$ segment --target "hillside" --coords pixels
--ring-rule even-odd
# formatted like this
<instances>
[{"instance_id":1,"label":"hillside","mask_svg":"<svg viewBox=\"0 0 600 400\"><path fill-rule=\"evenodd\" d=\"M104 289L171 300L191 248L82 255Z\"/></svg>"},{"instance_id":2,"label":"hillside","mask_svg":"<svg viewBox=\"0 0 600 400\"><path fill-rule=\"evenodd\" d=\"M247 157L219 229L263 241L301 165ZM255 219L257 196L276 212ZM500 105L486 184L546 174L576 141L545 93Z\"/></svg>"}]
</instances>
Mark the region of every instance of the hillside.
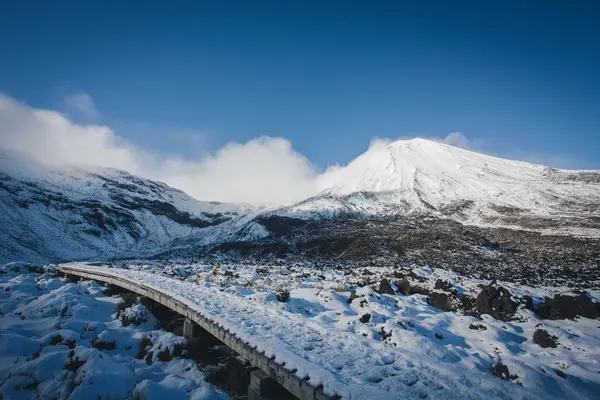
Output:
<instances>
[{"instance_id":1,"label":"hillside","mask_svg":"<svg viewBox=\"0 0 600 400\"><path fill-rule=\"evenodd\" d=\"M190 236L207 227L222 224L250 208L215 202L200 202L180 191L161 183L137 177L123 171L100 168L51 167L40 163L22 154L3 150L0 155L0 262L23 260L33 262L120 257L136 257L158 251L176 238Z\"/></svg>"},{"instance_id":2,"label":"hillside","mask_svg":"<svg viewBox=\"0 0 600 400\"><path fill-rule=\"evenodd\" d=\"M448 216L460 222L470 224L512 227L558 233L592 236L600 236L600 171L559 170L544 166L498 158L429 140L417 139L397 141L386 146L373 148L358 157L346 166L332 169L321 175L320 184L324 189L319 195L276 211L278 215L300 218L370 215L374 216L422 214L437 216Z\"/></svg>"}]
</instances>

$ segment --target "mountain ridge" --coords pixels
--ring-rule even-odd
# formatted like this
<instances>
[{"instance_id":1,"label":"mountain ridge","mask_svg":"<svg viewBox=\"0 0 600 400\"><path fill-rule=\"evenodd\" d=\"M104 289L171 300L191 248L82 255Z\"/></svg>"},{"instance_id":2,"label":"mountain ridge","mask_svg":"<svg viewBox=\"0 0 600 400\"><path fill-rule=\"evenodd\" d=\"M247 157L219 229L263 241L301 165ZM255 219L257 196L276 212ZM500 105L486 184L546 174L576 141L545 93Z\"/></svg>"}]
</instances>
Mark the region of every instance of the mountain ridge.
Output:
<instances>
[{"instance_id":1,"label":"mountain ridge","mask_svg":"<svg viewBox=\"0 0 600 400\"><path fill-rule=\"evenodd\" d=\"M0 236L2 247L0 255L3 261L24 259L29 261L118 257L152 253L167 245L175 238L193 235L197 231L209 226L217 225L248 211L247 207L215 202L201 202L163 183L141 178L120 170L104 168L55 167L42 164L20 153L11 151L0 151Z\"/></svg>"},{"instance_id":2,"label":"mountain ridge","mask_svg":"<svg viewBox=\"0 0 600 400\"><path fill-rule=\"evenodd\" d=\"M523 237L498 233L500 229L522 230L540 235L592 238L600 238L600 171L578 171L562 170L489 156L424 139L399 141L371 149L347 165L324 173L323 182L331 184L327 189L310 198L286 206L258 207L197 200L166 184L138 177L123 171L105 168L49 167L18 153L0 150L0 227L2 227L0 257L3 261L151 257L156 254L178 254L193 258L241 246L248 249L260 248L259 254L310 254L310 243L319 247L323 236L339 243L332 252L325 250L322 254L337 257L356 253L347 247L352 245L348 225L367 235L371 225L390 237L377 244L362 244L357 247L388 245L401 237L394 230L419 226L427 238L432 235L422 221L440 221L441 230L456 231L461 225L479 233L465 235L466 243L498 243L499 248L514 248ZM403 257L407 252L392 250L392 257ZM360 257L372 257L375 252L358 252ZM418 251L418 243L411 242L409 248ZM406 244L393 244L393 249L404 248ZM308 234L315 240L305 240ZM539 246L546 242L540 238Z\"/></svg>"}]
</instances>

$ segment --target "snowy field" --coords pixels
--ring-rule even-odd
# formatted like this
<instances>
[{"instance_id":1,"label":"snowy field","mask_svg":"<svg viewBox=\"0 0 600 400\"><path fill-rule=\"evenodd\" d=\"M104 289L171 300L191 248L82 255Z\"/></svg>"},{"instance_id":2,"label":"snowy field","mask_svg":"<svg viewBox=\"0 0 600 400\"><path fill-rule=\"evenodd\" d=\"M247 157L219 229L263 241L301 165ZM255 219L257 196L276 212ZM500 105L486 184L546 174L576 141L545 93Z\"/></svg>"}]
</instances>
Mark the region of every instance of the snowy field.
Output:
<instances>
[{"instance_id":1,"label":"snowy field","mask_svg":"<svg viewBox=\"0 0 600 400\"><path fill-rule=\"evenodd\" d=\"M327 391L339 393L344 398L419 398L594 399L600 396L600 320L580 317L560 320L543 319L521 301L528 296L537 307L545 297L568 292L567 288L534 288L499 282L518 306L510 317L497 319L489 315L477 316L456 304L457 300L476 296L488 282L467 279L443 270L418 269L408 272L415 294L403 295L402 283L392 281L402 273L384 268L369 268L353 271L331 269L321 270L297 266L279 267L244 265L167 265L131 263L99 268L124 276L139 279L194 304L221 325L305 375L315 384L323 383ZM75 283L54 274L56 267L30 268L23 264L10 264L0 268L0 396L5 399L54 398L150 399L167 398L219 399L229 397L209 384L195 362L186 357L186 339L156 328L157 320L140 302L120 306L121 298L108 294L103 286L89 281ZM434 295L453 293L441 306ZM389 287L381 287L381 279L389 278ZM598 293L591 292L590 297L598 301ZM96 268L85 264L70 264Z\"/></svg>"},{"instance_id":2,"label":"snowy field","mask_svg":"<svg viewBox=\"0 0 600 400\"><path fill-rule=\"evenodd\" d=\"M94 282L88 281L77 284L56 276L51 270L32 272L23 264L15 263L0 267L0 398L5 399L189 399L225 399L230 398L208 384L195 362L179 355L185 355L186 340L169 332L155 329L157 322L144 306L138 303L125 308L119 307L121 297L106 295L105 288Z\"/></svg>"},{"instance_id":3,"label":"snowy field","mask_svg":"<svg viewBox=\"0 0 600 400\"><path fill-rule=\"evenodd\" d=\"M195 304L199 310L247 341L310 378L314 384L323 383L326 389L349 398L598 398L600 394L600 323L597 319L579 318L558 320L542 319L521 302L507 318L496 319L488 315L476 316L458 307L453 311L443 311L431 305L434 293L455 293L446 306L452 310L456 297L475 296L488 282L462 278L446 271L419 269L410 272L412 279L431 293L404 295L394 293L399 289L392 283L383 295L377 282L383 277L398 275L398 271L375 268L360 271L318 270L309 268L230 265L213 266L207 265L128 265L128 270L111 269L115 273L151 284L176 297ZM511 298L520 301L529 295L533 305L539 305L545 296L568 292L565 288L533 288L504 284ZM438 281L445 282L445 289L436 289ZM596 301L598 293L590 293Z\"/></svg>"}]
</instances>

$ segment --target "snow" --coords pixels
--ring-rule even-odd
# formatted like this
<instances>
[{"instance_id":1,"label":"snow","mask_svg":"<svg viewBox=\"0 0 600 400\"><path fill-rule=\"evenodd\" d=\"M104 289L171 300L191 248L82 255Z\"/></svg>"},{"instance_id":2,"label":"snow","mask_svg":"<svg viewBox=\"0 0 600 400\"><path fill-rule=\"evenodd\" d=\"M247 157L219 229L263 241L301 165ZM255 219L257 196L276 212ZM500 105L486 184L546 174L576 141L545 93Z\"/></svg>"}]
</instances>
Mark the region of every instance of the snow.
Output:
<instances>
[{"instance_id":1,"label":"snow","mask_svg":"<svg viewBox=\"0 0 600 400\"><path fill-rule=\"evenodd\" d=\"M184 224L140 206L142 200L145 204L170 205L181 214L187 213L196 220L217 224L249 213L256 209L252 206L195 200L181 191L170 187L163 183L148 180L115 169L62 167L44 165L22 154L0 148L0 244L0 262L24 260L44 263L58 260L99 259L128 255L133 252L137 255L159 251L176 239L191 237L202 231L201 227ZM93 224L94 214L103 216L98 224Z\"/></svg>"},{"instance_id":2,"label":"snow","mask_svg":"<svg viewBox=\"0 0 600 400\"><path fill-rule=\"evenodd\" d=\"M170 361L160 361L155 357L150 364L136 357L143 337L150 337L149 351L159 352L184 345L186 340L166 331L155 330L156 320L146 315L146 322L140 325L124 326L114 313L120 298L107 296L101 286L94 282L73 283L50 272L40 274L29 272L24 264L13 264L0 267L0 397L5 399L56 398L82 399L133 398L136 393L146 396L148 388L160 388L144 398L152 398L159 393L166 398L224 399L229 398L204 381L204 377L192 359L174 358ZM115 341L115 350L101 350L92 346L97 340ZM123 314L135 315L146 312L140 304L124 309Z\"/></svg>"},{"instance_id":3,"label":"snow","mask_svg":"<svg viewBox=\"0 0 600 400\"><path fill-rule=\"evenodd\" d=\"M482 320L456 312L443 312L430 306L423 295L401 296L380 295L367 286L355 291L358 297L349 304L348 280L342 272L333 270L312 272L308 269L228 265L208 270L205 266L196 266L196 283L164 277L156 267L151 273L138 270L94 267L76 263L68 267L96 270L142 283L181 301L289 368L298 370L300 376L308 376L313 384L323 384L326 392L340 394L344 398L512 398L597 398L600 393L598 321L582 318L572 321L542 320L528 310L520 309L517 321L502 322L485 315ZM425 276L449 278L463 292L473 292L481 282L466 280L446 271L423 269L417 272ZM557 348L542 348L532 342L533 332L542 327L557 336L560 344ZM491 366L499 361L508 366L511 374L519 375L512 381L505 381L490 374ZM274 291L291 288L289 300L284 303L277 301ZM485 325L484 331L471 329L471 324ZM512 291L527 292L527 288L512 287ZM361 321L365 314L370 314L369 319ZM538 295L550 294L539 289ZM564 379L556 371L566 374Z\"/></svg>"},{"instance_id":4,"label":"snow","mask_svg":"<svg viewBox=\"0 0 600 400\"><path fill-rule=\"evenodd\" d=\"M543 234L600 237L600 230L594 221L600 217L600 175L596 172L557 170L542 166L492 157L424 139L412 139L370 149L346 166L329 169L319 179L321 194L290 205L281 205L264 208L246 205L199 201L163 183L148 180L115 169L46 166L18 153L0 149L0 262L23 260L42 263L69 260L105 260L109 258L141 258L184 248L208 248L227 242L270 240L270 233L257 218L273 215L310 219L332 218L343 215L386 217L390 215L431 215L477 226L535 230ZM179 216L187 215L212 226L201 227L179 222L149 208L148 203L177 210ZM553 224L524 226L529 217L555 219ZM460 213L446 210L461 205L467 205Z\"/></svg>"},{"instance_id":5,"label":"snow","mask_svg":"<svg viewBox=\"0 0 600 400\"><path fill-rule=\"evenodd\" d=\"M462 223L485 225L484 217L498 217L497 207L510 207L521 213L540 217L557 216L599 216L600 183L572 178L587 172L551 169L545 166L503 159L459 148L430 140L417 138L397 141L384 147L374 147L343 167L331 168L320 177L321 195L272 211L274 214L300 218L333 217L346 213L365 215L409 214L415 212L430 212L466 202L474 202L473 208L459 218ZM582 236L600 236L600 230L593 228L574 229L567 227L563 234L575 233ZM561 228L555 228L551 233L562 232Z\"/></svg>"}]
</instances>

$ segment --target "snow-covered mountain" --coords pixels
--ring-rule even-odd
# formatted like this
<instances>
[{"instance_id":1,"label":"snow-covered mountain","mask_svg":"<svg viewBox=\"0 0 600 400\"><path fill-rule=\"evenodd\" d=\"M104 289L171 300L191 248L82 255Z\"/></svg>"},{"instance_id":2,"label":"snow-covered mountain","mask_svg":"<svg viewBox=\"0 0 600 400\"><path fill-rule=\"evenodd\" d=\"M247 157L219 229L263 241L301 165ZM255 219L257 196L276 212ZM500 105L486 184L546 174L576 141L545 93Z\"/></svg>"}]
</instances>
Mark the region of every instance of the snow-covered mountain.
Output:
<instances>
[{"instance_id":1,"label":"snow-covered mountain","mask_svg":"<svg viewBox=\"0 0 600 400\"><path fill-rule=\"evenodd\" d=\"M198 201L165 184L137 177L123 171L101 168L49 167L19 153L0 150L0 262L20 260L37 261L141 257L159 254L164 255L195 256L230 250L273 255L301 254L307 256L361 258L390 253L394 257L407 257L413 252L416 258L437 247L451 249L463 254L466 249L478 254L495 249L512 248L511 257L532 250L541 264L547 248L554 248L566 257L565 249L585 255L584 260L600 259L594 250L600 237L600 171L568 171L494 157L423 139L412 139L372 148L346 166L330 169L319 178L323 191L318 195L291 205L267 208ZM447 255L435 253L430 260L442 261ZM538 236L505 232L507 227L513 232L530 232ZM576 240L565 244L564 237Z\"/></svg>"},{"instance_id":2,"label":"snow-covered mountain","mask_svg":"<svg viewBox=\"0 0 600 400\"><path fill-rule=\"evenodd\" d=\"M547 220L560 218L565 219L600 218L600 171L579 171L559 170L539 165L493 157L430 140L418 139L396 141L388 145L373 148L355 159L350 164L327 171L320 179L321 186L325 188L319 195L276 211L277 215L300 218L323 217L333 217L343 215L380 215L422 213L434 215L450 215L465 223L507 225L527 228L526 220L533 218ZM580 227L579 234L599 233Z\"/></svg>"},{"instance_id":3,"label":"snow-covered mountain","mask_svg":"<svg viewBox=\"0 0 600 400\"><path fill-rule=\"evenodd\" d=\"M39 261L117 257L137 257L143 254L159 252L174 239L193 235L204 228L221 224L249 211L250 207L214 202L201 202L163 183L140 178L119 170L100 168L51 167L40 163L20 153L4 150L0 150L0 262L19 260Z\"/></svg>"}]
</instances>

